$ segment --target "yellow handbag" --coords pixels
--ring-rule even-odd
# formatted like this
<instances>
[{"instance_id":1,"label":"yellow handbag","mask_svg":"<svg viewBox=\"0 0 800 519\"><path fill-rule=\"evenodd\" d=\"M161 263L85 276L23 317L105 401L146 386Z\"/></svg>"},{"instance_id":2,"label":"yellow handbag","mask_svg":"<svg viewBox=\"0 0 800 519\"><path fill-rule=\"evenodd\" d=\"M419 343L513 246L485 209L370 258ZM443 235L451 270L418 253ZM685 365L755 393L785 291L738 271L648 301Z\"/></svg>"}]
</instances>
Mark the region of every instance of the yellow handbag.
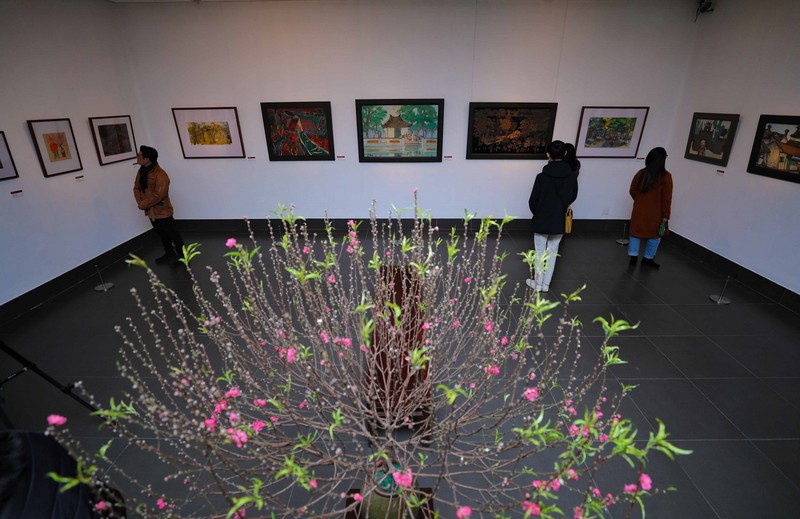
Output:
<instances>
[{"instance_id":1,"label":"yellow handbag","mask_svg":"<svg viewBox=\"0 0 800 519\"><path fill-rule=\"evenodd\" d=\"M565 224L565 233L569 235L572 231L573 217L573 211L570 204L567 209L566 211Z\"/></svg>"}]
</instances>

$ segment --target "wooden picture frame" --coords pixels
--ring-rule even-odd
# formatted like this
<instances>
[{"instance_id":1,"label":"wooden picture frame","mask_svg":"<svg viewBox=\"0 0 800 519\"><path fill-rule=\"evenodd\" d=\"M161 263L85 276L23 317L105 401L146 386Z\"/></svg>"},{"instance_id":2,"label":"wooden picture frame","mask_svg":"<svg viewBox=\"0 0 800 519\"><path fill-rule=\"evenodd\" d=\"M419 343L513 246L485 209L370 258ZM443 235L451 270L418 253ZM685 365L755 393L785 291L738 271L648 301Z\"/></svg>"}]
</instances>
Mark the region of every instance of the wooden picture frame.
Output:
<instances>
[{"instance_id":1,"label":"wooden picture frame","mask_svg":"<svg viewBox=\"0 0 800 519\"><path fill-rule=\"evenodd\" d=\"M178 134L183 155L185 159L219 158L245 158L245 154L238 115L237 107L210 107L208 108L172 108L173 116Z\"/></svg>"},{"instance_id":2,"label":"wooden picture frame","mask_svg":"<svg viewBox=\"0 0 800 519\"><path fill-rule=\"evenodd\" d=\"M359 158L359 162L442 162L442 146L444 99L358 99L354 102L356 106Z\"/></svg>"},{"instance_id":3,"label":"wooden picture frame","mask_svg":"<svg viewBox=\"0 0 800 519\"><path fill-rule=\"evenodd\" d=\"M27 122L44 176L49 177L82 170L82 165L70 119L69 118L55 119L27 120Z\"/></svg>"},{"instance_id":4,"label":"wooden picture frame","mask_svg":"<svg viewBox=\"0 0 800 519\"><path fill-rule=\"evenodd\" d=\"M269 161L316 161L335 160L335 153L331 114L331 102L261 102L261 108L265 131Z\"/></svg>"},{"instance_id":5,"label":"wooden picture frame","mask_svg":"<svg viewBox=\"0 0 800 519\"><path fill-rule=\"evenodd\" d=\"M650 107L621 107L599 106L583 106L581 113L578 132L575 144L577 157L600 158L636 158L648 113Z\"/></svg>"},{"instance_id":6,"label":"wooden picture frame","mask_svg":"<svg viewBox=\"0 0 800 519\"><path fill-rule=\"evenodd\" d=\"M728 162L739 119L739 114L698 113L694 113L684 157L688 159L724 167Z\"/></svg>"},{"instance_id":7,"label":"wooden picture frame","mask_svg":"<svg viewBox=\"0 0 800 519\"><path fill-rule=\"evenodd\" d=\"M519 159L536 160L547 159L546 150L552 140L558 103L494 103L470 102L469 110L466 159Z\"/></svg>"},{"instance_id":8,"label":"wooden picture frame","mask_svg":"<svg viewBox=\"0 0 800 519\"><path fill-rule=\"evenodd\" d=\"M106 165L136 158L137 148L130 115L118 115L120 116L90 117L89 122L98 158L100 165Z\"/></svg>"},{"instance_id":9,"label":"wooden picture frame","mask_svg":"<svg viewBox=\"0 0 800 519\"><path fill-rule=\"evenodd\" d=\"M750 173L792 182L800 183L800 116L772 115L760 115L747 170Z\"/></svg>"},{"instance_id":10,"label":"wooden picture frame","mask_svg":"<svg viewBox=\"0 0 800 519\"><path fill-rule=\"evenodd\" d=\"M0 181L13 179L19 177L18 171L10 151L4 132L0 130Z\"/></svg>"}]
</instances>

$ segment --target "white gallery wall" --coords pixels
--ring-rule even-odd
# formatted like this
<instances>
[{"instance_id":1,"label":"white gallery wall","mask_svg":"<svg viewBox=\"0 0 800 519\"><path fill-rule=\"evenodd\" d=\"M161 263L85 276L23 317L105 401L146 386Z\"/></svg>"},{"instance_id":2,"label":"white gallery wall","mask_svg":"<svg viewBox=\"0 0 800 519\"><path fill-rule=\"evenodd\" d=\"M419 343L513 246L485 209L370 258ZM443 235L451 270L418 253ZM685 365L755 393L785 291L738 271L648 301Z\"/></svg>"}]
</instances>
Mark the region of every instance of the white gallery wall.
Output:
<instances>
[{"instance_id":1,"label":"white gallery wall","mask_svg":"<svg viewBox=\"0 0 800 519\"><path fill-rule=\"evenodd\" d=\"M558 102L555 137L573 142L582 106L650 106L639 157L655 146L666 146L675 186L672 228L682 235L798 293L800 276L790 264L800 247L800 236L788 227L799 218L800 185L748 174L746 165L759 113L800 115L800 65L789 15L775 15L800 10L797 0L775 0L767 12L758 0L718 0L716 10L694 22L695 0L422 0L418 1L352 0L137 3L114 3L103 0L0 0L0 131L4 131L21 178L0 182L1 305L150 228L132 200L131 189L136 169L129 162L99 166L87 117L131 114L137 143L155 146L171 179L177 219L260 218L280 204L296 203L298 213L308 217L365 217L373 199L385 215L392 205L410 206L412 188L419 188L420 204L438 218L460 217L465 208L483 214L529 216L526 197L543 161L465 160L468 102ZM354 99L444 98L443 163L359 164ZM336 162L268 162L260 103L269 101L331 101ZM236 106L239 116L247 159L183 159L171 108ZM575 214L578 219L625 219L632 205L627 191L631 176L644 162L634 159L584 159ZM714 166L682 159L693 111L738 113L742 116L729 165L721 176ZM25 120L70 117L84 168L79 172L44 179Z\"/></svg>"}]
</instances>

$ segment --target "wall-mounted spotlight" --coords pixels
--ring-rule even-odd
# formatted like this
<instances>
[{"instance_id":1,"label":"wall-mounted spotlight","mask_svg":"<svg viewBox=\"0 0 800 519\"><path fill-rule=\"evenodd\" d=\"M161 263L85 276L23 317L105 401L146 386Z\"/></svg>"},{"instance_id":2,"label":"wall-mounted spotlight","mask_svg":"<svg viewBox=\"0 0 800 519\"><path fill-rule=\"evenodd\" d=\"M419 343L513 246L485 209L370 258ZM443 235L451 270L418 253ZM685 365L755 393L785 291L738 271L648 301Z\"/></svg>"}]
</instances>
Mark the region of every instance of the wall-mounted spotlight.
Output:
<instances>
[{"instance_id":1,"label":"wall-mounted spotlight","mask_svg":"<svg viewBox=\"0 0 800 519\"><path fill-rule=\"evenodd\" d=\"M697 4L698 4L696 11L696 16L694 21L696 22L700 15L700 14L709 13L714 11L713 2L704 0L698 0Z\"/></svg>"}]
</instances>

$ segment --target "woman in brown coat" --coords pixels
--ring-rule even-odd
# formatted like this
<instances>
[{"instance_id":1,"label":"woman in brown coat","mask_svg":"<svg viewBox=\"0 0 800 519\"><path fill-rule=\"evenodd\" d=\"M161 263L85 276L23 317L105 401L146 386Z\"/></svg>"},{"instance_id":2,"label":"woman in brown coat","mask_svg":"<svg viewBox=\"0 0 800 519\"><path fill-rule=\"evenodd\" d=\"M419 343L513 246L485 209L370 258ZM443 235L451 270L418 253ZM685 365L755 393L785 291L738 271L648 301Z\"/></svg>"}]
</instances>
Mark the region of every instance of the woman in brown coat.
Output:
<instances>
[{"instance_id":1,"label":"woman in brown coat","mask_svg":"<svg viewBox=\"0 0 800 519\"><path fill-rule=\"evenodd\" d=\"M667 223L670 217L673 183L671 174L665 169L666 151L661 147L656 147L649 152L645 161L645 168L637 172L631 183L629 192L634 201L630 224L629 246L628 250L629 260L629 265L636 265L642 240L646 240L642 264L654 268L661 267L654 259L662 235L666 233Z\"/></svg>"}]
</instances>

